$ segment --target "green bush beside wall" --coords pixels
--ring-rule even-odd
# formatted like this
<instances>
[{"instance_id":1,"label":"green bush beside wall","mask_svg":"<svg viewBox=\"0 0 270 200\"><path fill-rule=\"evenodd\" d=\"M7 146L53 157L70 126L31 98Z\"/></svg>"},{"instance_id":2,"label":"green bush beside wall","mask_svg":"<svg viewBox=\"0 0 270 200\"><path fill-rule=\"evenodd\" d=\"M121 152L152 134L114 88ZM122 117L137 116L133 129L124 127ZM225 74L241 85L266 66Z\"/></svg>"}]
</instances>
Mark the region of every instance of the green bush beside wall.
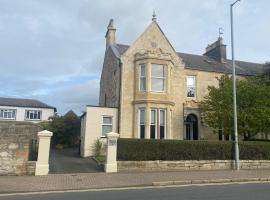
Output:
<instances>
[{"instance_id":1,"label":"green bush beside wall","mask_svg":"<svg viewBox=\"0 0 270 200\"><path fill-rule=\"evenodd\" d=\"M118 141L117 154L117 159L120 161L136 161L159 160L229 160L233 159L233 152L234 147L233 142L223 141L194 141L172 140L158 140L136 139L124 139L120 138ZM247 142L239 142L240 155L240 159L245 160L270 160L270 143L262 142Z\"/></svg>"}]
</instances>

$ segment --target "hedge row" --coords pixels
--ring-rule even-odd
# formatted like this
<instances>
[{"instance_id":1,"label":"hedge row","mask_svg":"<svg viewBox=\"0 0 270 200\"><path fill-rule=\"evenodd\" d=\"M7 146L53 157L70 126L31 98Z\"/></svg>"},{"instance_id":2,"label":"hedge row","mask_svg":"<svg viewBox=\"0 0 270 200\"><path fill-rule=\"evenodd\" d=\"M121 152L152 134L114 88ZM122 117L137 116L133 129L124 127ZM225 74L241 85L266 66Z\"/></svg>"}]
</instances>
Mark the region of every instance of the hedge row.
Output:
<instances>
[{"instance_id":1,"label":"hedge row","mask_svg":"<svg viewBox=\"0 0 270 200\"><path fill-rule=\"evenodd\" d=\"M136 161L159 160L229 160L233 159L234 151L234 147L233 142L225 141L193 141L171 140L161 140L139 139L118 139L117 155L117 159L121 161ZM262 142L249 141L247 142L239 142L240 158L242 160L270 160L270 143Z\"/></svg>"}]
</instances>

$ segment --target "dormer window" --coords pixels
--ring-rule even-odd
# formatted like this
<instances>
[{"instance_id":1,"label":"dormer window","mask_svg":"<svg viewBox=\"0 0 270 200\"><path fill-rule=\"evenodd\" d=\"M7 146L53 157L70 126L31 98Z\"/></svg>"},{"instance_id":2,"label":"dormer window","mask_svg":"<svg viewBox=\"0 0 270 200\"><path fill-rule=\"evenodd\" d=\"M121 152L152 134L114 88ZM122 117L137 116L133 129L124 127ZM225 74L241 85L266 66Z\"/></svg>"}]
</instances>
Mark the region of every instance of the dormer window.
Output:
<instances>
[{"instance_id":1,"label":"dormer window","mask_svg":"<svg viewBox=\"0 0 270 200\"><path fill-rule=\"evenodd\" d=\"M151 64L151 91L154 92L165 92L166 88L166 81L167 73L166 69L167 69L165 65L153 64Z\"/></svg>"},{"instance_id":2,"label":"dormer window","mask_svg":"<svg viewBox=\"0 0 270 200\"><path fill-rule=\"evenodd\" d=\"M145 64L141 64L143 65L140 65L140 91L146 91L146 68Z\"/></svg>"}]
</instances>

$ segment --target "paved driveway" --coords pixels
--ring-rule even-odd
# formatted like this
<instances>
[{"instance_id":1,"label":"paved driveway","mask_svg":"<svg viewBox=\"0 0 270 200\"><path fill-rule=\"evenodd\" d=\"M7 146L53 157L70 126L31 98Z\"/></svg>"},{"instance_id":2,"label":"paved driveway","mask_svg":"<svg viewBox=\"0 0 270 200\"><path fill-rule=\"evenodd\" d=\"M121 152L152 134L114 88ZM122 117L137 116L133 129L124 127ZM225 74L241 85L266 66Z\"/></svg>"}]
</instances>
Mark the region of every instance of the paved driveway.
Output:
<instances>
[{"instance_id":1,"label":"paved driveway","mask_svg":"<svg viewBox=\"0 0 270 200\"><path fill-rule=\"evenodd\" d=\"M68 149L63 149L59 150L55 149L51 149L50 156L50 174L56 174L77 173L87 173L102 172L102 169L98 166L96 162L90 158L83 158L79 156L78 152L78 148L66 148Z\"/></svg>"}]
</instances>

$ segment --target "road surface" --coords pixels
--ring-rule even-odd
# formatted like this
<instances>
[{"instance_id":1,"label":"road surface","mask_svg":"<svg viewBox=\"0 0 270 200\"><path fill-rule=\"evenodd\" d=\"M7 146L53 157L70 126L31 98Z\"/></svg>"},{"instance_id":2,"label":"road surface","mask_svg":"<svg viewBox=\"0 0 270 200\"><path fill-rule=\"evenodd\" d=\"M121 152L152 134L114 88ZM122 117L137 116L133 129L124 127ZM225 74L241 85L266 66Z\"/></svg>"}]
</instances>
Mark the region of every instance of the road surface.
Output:
<instances>
[{"instance_id":1,"label":"road surface","mask_svg":"<svg viewBox=\"0 0 270 200\"><path fill-rule=\"evenodd\" d=\"M77 192L72 192L45 194L17 196L0 196L0 200L72 200L76 199L83 200L146 200L243 200L270 200L270 184L262 183L256 183L248 184L238 184L224 185L192 186L168 188L136 189L117 190L111 191Z\"/></svg>"}]
</instances>

